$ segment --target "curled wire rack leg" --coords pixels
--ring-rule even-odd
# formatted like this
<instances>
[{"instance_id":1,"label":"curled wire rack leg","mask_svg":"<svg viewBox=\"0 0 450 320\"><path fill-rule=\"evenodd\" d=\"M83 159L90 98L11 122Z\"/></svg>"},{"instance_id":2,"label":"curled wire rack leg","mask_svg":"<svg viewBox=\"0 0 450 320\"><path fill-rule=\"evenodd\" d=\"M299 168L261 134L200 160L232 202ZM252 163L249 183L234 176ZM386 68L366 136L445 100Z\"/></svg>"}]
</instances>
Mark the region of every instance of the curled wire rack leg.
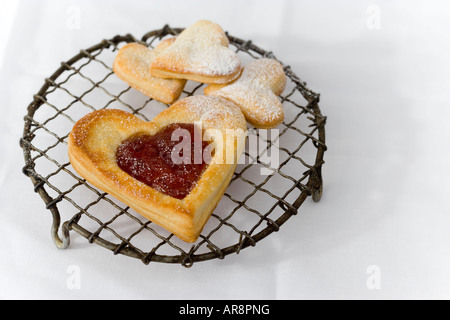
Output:
<instances>
[{"instance_id":1,"label":"curled wire rack leg","mask_svg":"<svg viewBox=\"0 0 450 320\"><path fill-rule=\"evenodd\" d=\"M319 202L321 200L323 193L323 182L321 182L319 187L314 189L312 193L312 198L314 202Z\"/></svg>"},{"instance_id":2,"label":"curled wire rack leg","mask_svg":"<svg viewBox=\"0 0 450 320\"><path fill-rule=\"evenodd\" d=\"M319 168L318 170L314 170L311 174L310 185L311 183L311 195L314 202L318 202L321 200L323 193L323 180L322 176L321 171Z\"/></svg>"},{"instance_id":3,"label":"curled wire rack leg","mask_svg":"<svg viewBox=\"0 0 450 320\"><path fill-rule=\"evenodd\" d=\"M70 237L68 225L68 221L61 225L61 219L59 211L55 204L52 205L51 201L48 206L53 218L53 223L51 229L51 235L54 242L58 249L67 249L70 244ZM59 230L61 226L61 230L62 236L59 235Z\"/></svg>"},{"instance_id":4,"label":"curled wire rack leg","mask_svg":"<svg viewBox=\"0 0 450 320\"><path fill-rule=\"evenodd\" d=\"M63 250L68 248L70 244L70 237L69 230L67 226L67 222L65 223L64 223L61 229L62 234L61 238L58 234L59 225L54 224L52 226L51 232L53 240L58 249L62 249Z\"/></svg>"},{"instance_id":5,"label":"curled wire rack leg","mask_svg":"<svg viewBox=\"0 0 450 320\"><path fill-rule=\"evenodd\" d=\"M44 182L33 175L32 168L28 162L23 169L23 173L31 179L35 188L34 189L35 192L38 193L47 206L46 208L51 212L53 221L51 229L51 236L57 248L62 249L67 249L70 244L69 225L67 222L62 225L61 229L62 233L62 237L60 237L58 233L61 223L61 219L59 211L56 205L57 201L49 196L45 190L43 186ZM25 145L26 141L23 139L21 139L21 145Z\"/></svg>"}]
</instances>

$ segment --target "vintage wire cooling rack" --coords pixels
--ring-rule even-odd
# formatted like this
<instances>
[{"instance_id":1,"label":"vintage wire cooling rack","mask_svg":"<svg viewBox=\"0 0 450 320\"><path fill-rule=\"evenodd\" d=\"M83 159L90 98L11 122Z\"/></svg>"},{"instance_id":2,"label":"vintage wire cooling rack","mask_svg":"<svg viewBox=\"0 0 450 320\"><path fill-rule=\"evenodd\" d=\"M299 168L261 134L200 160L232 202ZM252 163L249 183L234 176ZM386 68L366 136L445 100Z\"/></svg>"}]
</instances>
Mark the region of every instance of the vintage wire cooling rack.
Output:
<instances>
[{"instance_id":1,"label":"vintage wire cooling rack","mask_svg":"<svg viewBox=\"0 0 450 320\"><path fill-rule=\"evenodd\" d=\"M140 41L131 35L117 36L84 50L66 62L52 75L48 78L29 106L20 143L24 153L25 163L23 173L31 179L35 192L39 194L52 215L53 223L51 230L52 238L59 249L69 248L72 230L90 243L95 243L113 252L139 259L146 264L152 262L177 263L189 268L196 262L222 258L251 246L279 229L285 222L298 213L300 207L310 195L314 201L319 201L322 194L322 166L324 162L326 117L322 115L318 105L320 96L309 89L294 73L289 66L284 66L288 81L286 89L281 97L285 111L285 119L277 134L250 129L246 151L224 196L215 210L196 243L188 244L144 218L122 203L86 182L72 168L67 155L67 138L75 122L88 113L101 108L116 108L128 111L147 121L168 106L142 95L118 79L112 70L112 63L118 49L127 43L140 42L152 48L163 38L179 34L183 29L166 26L162 29L148 32ZM244 63L263 57L276 58L272 52L268 52L247 41L228 35L231 48L235 49ZM202 93L203 85L189 81L181 97ZM250 141L256 141L252 148Z\"/></svg>"}]
</instances>

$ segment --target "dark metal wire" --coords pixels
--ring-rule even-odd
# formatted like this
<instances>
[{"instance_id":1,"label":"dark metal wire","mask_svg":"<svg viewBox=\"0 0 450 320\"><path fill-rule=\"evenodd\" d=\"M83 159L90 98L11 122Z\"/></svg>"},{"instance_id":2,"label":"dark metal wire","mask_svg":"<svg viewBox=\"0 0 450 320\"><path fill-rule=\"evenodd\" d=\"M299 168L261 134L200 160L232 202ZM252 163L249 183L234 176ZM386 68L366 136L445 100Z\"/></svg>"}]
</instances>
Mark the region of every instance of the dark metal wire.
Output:
<instances>
[{"instance_id":1,"label":"dark metal wire","mask_svg":"<svg viewBox=\"0 0 450 320\"><path fill-rule=\"evenodd\" d=\"M274 174L266 176L263 180L255 181L246 174L256 163L262 167L269 167L265 163L252 158L248 151L245 156L252 161L239 166L230 184L231 189L234 182L245 184L250 190L247 194L236 197L228 191L224 196L232 206L225 212L213 212L211 227L203 232L197 242L189 245L181 242L157 226L133 213L131 209L116 201L78 176L71 166L67 156L63 157L64 161L58 160L53 154L67 153L67 139L72 126L78 119L70 113L72 109L85 107L84 114L98 109L87 101L87 97L94 94L107 97L100 108L109 108L118 103L132 113L145 120L149 121L144 111L159 103L150 99L138 106L126 102L125 95L133 89L127 87L117 94L105 86L114 74L110 62L102 57L116 51L125 43L139 42L154 48L154 43L167 36L179 34L183 29L166 26L161 29L147 33L140 41L131 35L117 36L84 50L66 62L52 75L48 78L29 106L25 121L23 137L19 140L24 153L25 163L23 173L31 179L35 192L39 194L53 218L52 237L58 248L64 249L70 246L70 231L75 231L91 243L95 243L113 252L139 259L146 264L152 262L177 263L189 268L196 262L222 258L233 253L239 253L242 249L252 246L272 233L278 231L283 224L297 213L304 201L311 195L314 201L320 201L323 186L321 169L324 162L326 117L322 116L319 106L320 95L308 89L306 84L297 77L289 66L283 65L290 85L281 97L284 107L294 115L283 122L277 142L266 139L267 148L258 151L260 156L269 151L271 144L278 143L280 151L284 157ZM251 42L228 35L231 46L235 47L238 54L253 59L264 57L276 59L275 55L258 47ZM282 136L294 131L300 138L294 148L283 145ZM124 235L113 226L121 219L126 219L126 224L136 228ZM270 180L278 178L286 182L286 190L272 190L269 185ZM73 92L74 86L71 82L76 77L90 87L81 93ZM111 206L111 215L105 218L94 209L103 202ZM70 102L54 104L48 100L52 95L63 92ZM251 216L255 222L250 226L242 226L233 220L242 215ZM225 230L234 234L229 243L217 242L215 237ZM53 179L64 174L73 183L65 190ZM305 145L312 145L316 151L313 161L303 159ZM296 171L304 170L303 174L294 178L290 172L285 172L284 167L293 162L297 164ZM152 250L145 250L133 242L142 235L151 246ZM62 134L52 129L52 125L64 121L71 123ZM68 206L77 212L61 224L63 211ZM255 209L249 202L256 198L258 202L267 203L267 210ZM191 90L185 88L184 97L200 93L200 84ZM42 137L53 141L43 146L37 146L36 139ZM86 68L93 64L100 68L95 75ZM95 197L94 201L83 206L83 198ZM48 174L41 171L43 167L53 167ZM88 227L84 221L96 224L96 228ZM304 98L304 102L300 101L298 93ZM59 211L64 203L64 209Z\"/></svg>"}]
</instances>

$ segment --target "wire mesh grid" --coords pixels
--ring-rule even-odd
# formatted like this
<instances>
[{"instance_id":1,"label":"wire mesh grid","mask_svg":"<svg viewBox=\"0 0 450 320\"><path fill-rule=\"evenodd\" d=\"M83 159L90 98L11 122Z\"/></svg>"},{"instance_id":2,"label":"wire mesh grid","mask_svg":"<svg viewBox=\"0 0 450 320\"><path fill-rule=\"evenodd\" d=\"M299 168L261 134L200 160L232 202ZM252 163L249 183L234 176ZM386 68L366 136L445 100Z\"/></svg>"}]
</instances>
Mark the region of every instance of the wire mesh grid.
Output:
<instances>
[{"instance_id":1,"label":"wire mesh grid","mask_svg":"<svg viewBox=\"0 0 450 320\"><path fill-rule=\"evenodd\" d=\"M168 106L144 96L119 80L114 74L112 66L117 50L127 43L140 42L152 48L162 39L179 34L184 29L166 27L147 33L140 41L131 35L117 36L83 51L62 65L52 76L48 78L29 106L25 119L24 134L20 141L26 162L22 172L32 180L35 192L41 196L53 218L51 233L56 246L64 250L70 243L70 234L72 230L88 240L119 254L139 259L146 264L152 262L177 263L190 268L195 262L223 258L229 254L236 253L256 243L279 229L288 219L297 214L299 208L309 196L318 202L322 192L322 176L321 171L325 150L325 118L319 108L319 95L310 90L293 72L289 66L283 65L288 79L287 87L281 98L285 111L285 119L276 132L250 129L245 152L238 165L229 187L205 227L196 243L188 244L138 214L124 204L88 183L74 171L67 157L67 140L74 123L88 113L99 109L112 108L125 110L145 120L149 121ZM276 59L273 53L264 50L247 41L228 35L230 43L245 64L254 59L265 57ZM202 93L203 84L188 81L181 98Z\"/></svg>"}]
</instances>

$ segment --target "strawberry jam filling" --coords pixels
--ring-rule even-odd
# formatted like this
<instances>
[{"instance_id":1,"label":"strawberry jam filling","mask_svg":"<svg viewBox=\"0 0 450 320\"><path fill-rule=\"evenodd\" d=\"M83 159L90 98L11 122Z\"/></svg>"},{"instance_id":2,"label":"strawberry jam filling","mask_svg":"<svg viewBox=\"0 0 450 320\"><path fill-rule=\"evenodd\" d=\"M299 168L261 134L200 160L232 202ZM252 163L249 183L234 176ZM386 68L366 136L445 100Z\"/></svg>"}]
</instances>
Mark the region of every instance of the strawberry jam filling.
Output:
<instances>
[{"instance_id":1,"label":"strawberry jam filling","mask_svg":"<svg viewBox=\"0 0 450 320\"><path fill-rule=\"evenodd\" d=\"M119 146L116 153L116 158L118 166L124 171L137 180L165 194L177 199L184 199L192 190L195 186L208 165L205 161L204 152L209 143L202 140L202 131L193 124L171 124L158 133L154 135L143 134L134 136L123 142Z\"/></svg>"}]
</instances>

